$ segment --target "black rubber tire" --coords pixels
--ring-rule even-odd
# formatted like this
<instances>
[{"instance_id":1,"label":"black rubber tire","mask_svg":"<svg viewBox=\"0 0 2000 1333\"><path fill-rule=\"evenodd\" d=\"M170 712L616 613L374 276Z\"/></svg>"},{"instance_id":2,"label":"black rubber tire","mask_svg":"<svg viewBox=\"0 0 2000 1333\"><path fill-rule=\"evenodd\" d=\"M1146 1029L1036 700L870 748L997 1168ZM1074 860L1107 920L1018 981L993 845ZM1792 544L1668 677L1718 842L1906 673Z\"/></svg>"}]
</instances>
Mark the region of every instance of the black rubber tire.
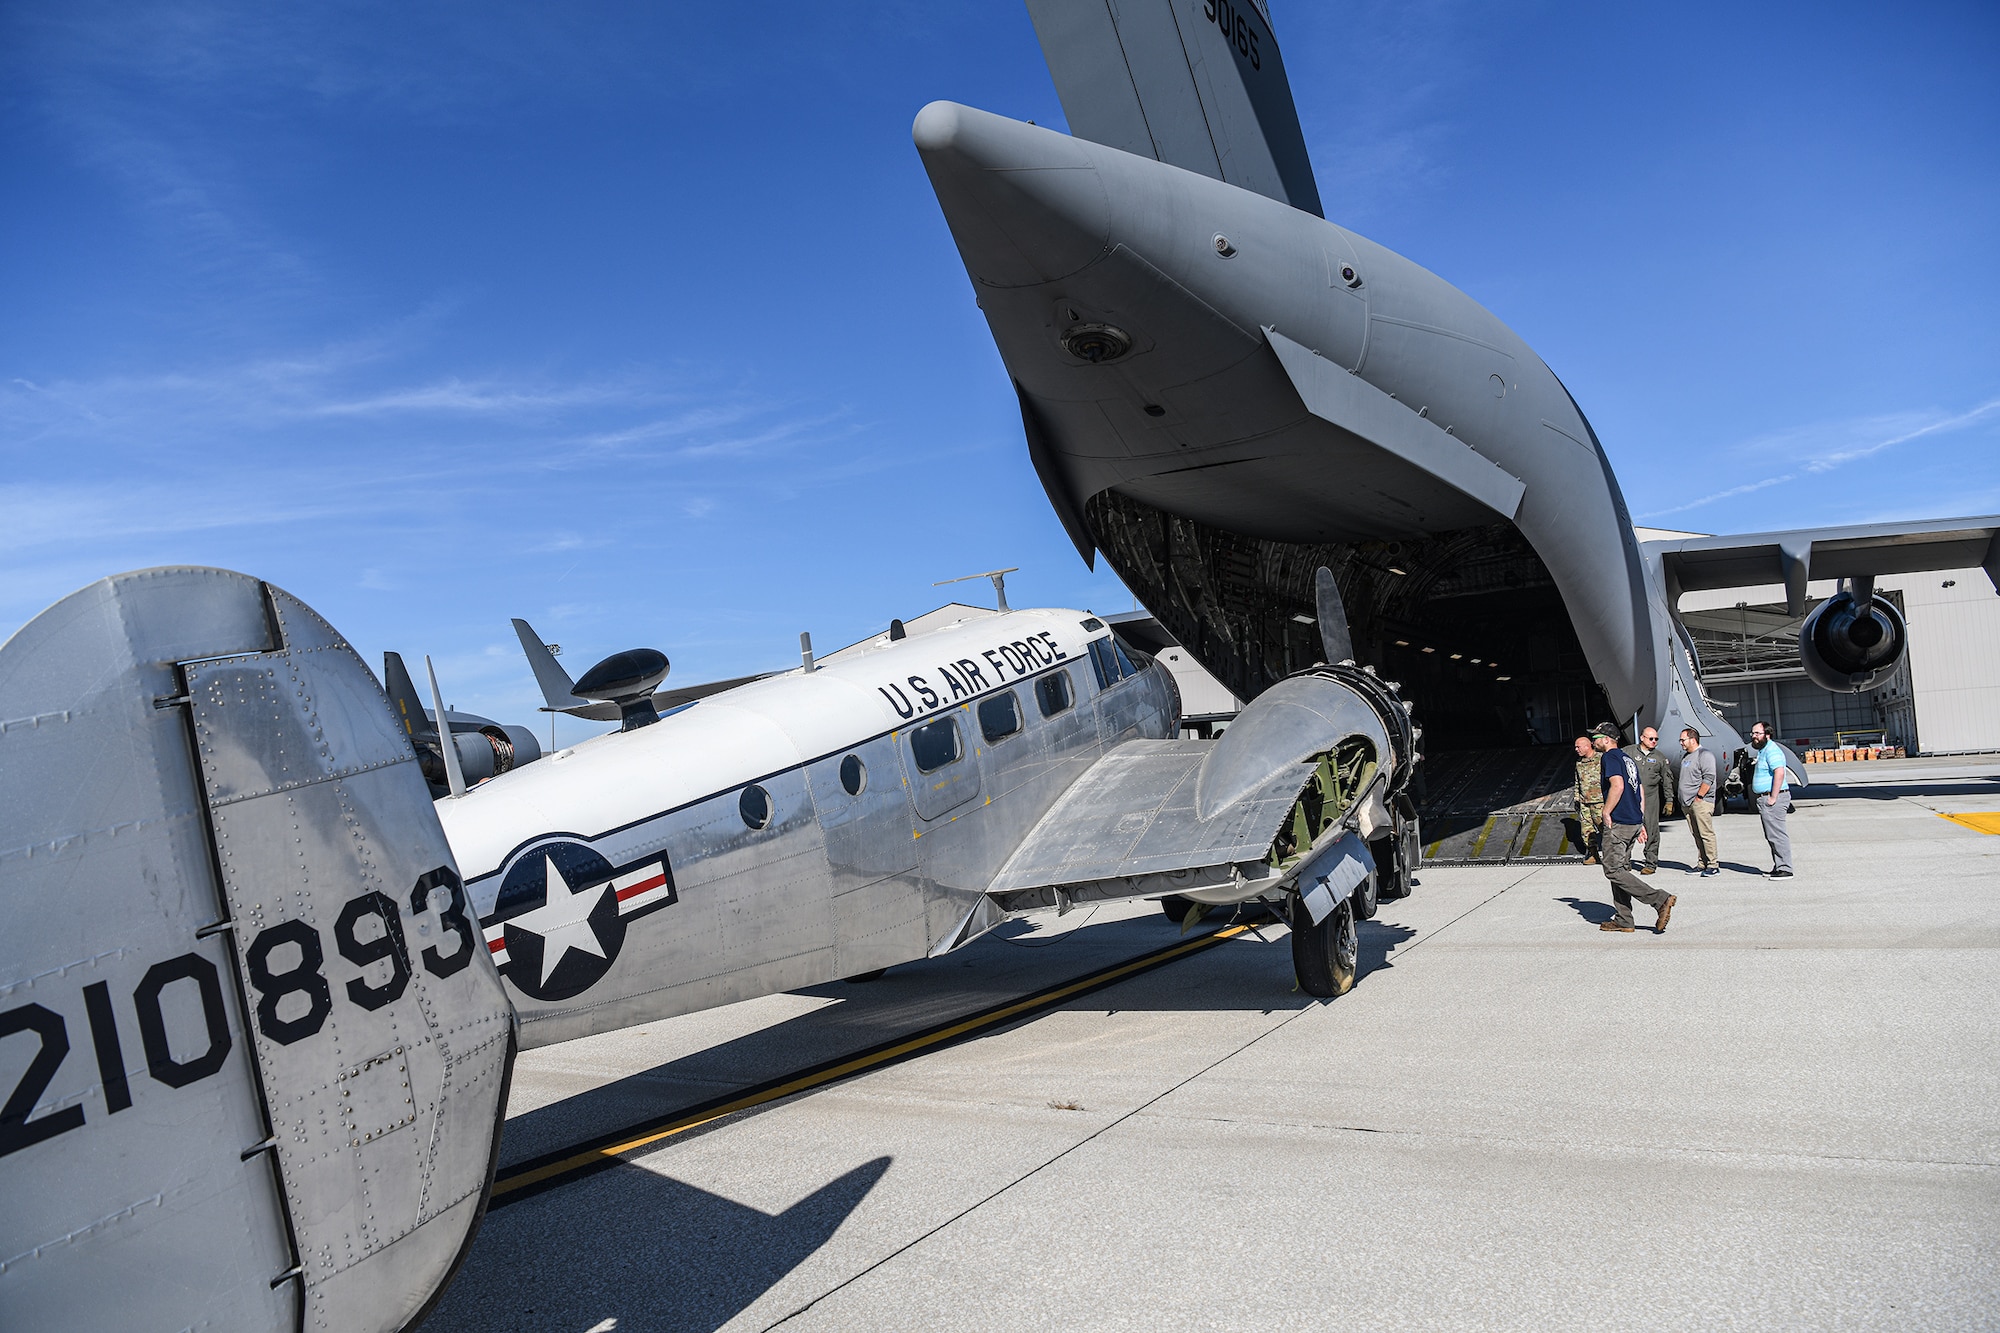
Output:
<instances>
[{"instance_id":1,"label":"black rubber tire","mask_svg":"<svg viewBox=\"0 0 2000 1333\"><path fill-rule=\"evenodd\" d=\"M1177 926L1183 924L1189 910L1196 905L1193 900L1177 895L1168 895L1158 900L1162 912Z\"/></svg>"},{"instance_id":2,"label":"black rubber tire","mask_svg":"<svg viewBox=\"0 0 2000 1333\"><path fill-rule=\"evenodd\" d=\"M888 969L882 968L856 974L842 979L845 984L864 984L878 980L885 974Z\"/></svg>"},{"instance_id":3,"label":"black rubber tire","mask_svg":"<svg viewBox=\"0 0 2000 1333\"><path fill-rule=\"evenodd\" d=\"M1350 895L1358 920L1374 919L1381 899L1379 887L1389 870L1390 843L1387 839L1369 845L1371 854L1376 860L1377 870L1363 878Z\"/></svg>"},{"instance_id":4,"label":"black rubber tire","mask_svg":"<svg viewBox=\"0 0 2000 1333\"><path fill-rule=\"evenodd\" d=\"M1316 926L1302 899L1294 899L1292 912L1291 940L1295 971L1300 988L1308 994L1321 998L1335 998L1351 990L1358 976L1358 939L1352 897L1345 898Z\"/></svg>"}]
</instances>

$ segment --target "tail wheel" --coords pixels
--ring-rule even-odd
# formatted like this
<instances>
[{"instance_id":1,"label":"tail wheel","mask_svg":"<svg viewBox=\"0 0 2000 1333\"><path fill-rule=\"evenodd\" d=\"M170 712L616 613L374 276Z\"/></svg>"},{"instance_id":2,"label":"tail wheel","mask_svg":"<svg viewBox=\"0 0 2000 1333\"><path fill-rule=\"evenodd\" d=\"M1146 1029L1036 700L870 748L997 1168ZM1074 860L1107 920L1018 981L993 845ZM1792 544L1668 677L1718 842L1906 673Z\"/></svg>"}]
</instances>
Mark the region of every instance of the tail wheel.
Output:
<instances>
[{"instance_id":1,"label":"tail wheel","mask_svg":"<svg viewBox=\"0 0 2000 1333\"><path fill-rule=\"evenodd\" d=\"M1291 941L1295 970L1300 988L1314 997L1335 998L1351 990L1358 976L1358 936L1353 900L1345 897L1321 922L1314 924L1303 900L1295 898L1292 905Z\"/></svg>"}]
</instances>

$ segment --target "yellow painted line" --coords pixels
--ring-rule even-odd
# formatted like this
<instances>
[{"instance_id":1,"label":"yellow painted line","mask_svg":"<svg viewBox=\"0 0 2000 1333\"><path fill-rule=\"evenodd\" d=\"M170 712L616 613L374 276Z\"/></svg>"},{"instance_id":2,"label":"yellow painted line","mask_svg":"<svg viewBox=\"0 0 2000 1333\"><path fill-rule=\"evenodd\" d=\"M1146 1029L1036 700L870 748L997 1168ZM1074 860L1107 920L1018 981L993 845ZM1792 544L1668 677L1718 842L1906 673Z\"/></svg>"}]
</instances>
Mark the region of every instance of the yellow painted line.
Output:
<instances>
[{"instance_id":1,"label":"yellow painted line","mask_svg":"<svg viewBox=\"0 0 2000 1333\"><path fill-rule=\"evenodd\" d=\"M2000 836L2000 812L1969 812L1955 814L1941 813L1940 817L1981 833Z\"/></svg>"},{"instance_id":2,"label":"yellow painted line","mask_svg":"<svg viewBox=\"0 0 2000 1333\"><path fill-rule=\"evenodd\" d=\"M1487 841L1493 829L1495 818L1490 815L1470 850L1468 860L1478 860L1483 853Z\"/></svg>"},{"instance_id":3,"label":"yellow painted line","mask_svg":"<svg viewBox=\"0 0 2000 1333\"><path fill-rule=\"evenodd\" d=\"M783 1080L765 1084L727 1101L698 1108L653 1125L627 1131L627 1136L497 1177L490 1193L494 1203L530 1187L559 1183L560 1178L610 1165L625 1155L734 1114L896 1062L961 1037L1003 1025L1026 1014L1179 959L1250 931L1253 926L1245 924L1206 934L910 1036Z\"/></svg>"},{"instance_id":4,"label":"yellow painted line","mask_svg":"<svg viewBox=\"0 0 2000 1333\"><path fill-rule=\"evenodd\" d=\"M1525 857L1532 857L1534 853L1533 848L1545 815L1537 813L1530 822L1527 835L1520 854Z\"/></svg>"}]
</instances>

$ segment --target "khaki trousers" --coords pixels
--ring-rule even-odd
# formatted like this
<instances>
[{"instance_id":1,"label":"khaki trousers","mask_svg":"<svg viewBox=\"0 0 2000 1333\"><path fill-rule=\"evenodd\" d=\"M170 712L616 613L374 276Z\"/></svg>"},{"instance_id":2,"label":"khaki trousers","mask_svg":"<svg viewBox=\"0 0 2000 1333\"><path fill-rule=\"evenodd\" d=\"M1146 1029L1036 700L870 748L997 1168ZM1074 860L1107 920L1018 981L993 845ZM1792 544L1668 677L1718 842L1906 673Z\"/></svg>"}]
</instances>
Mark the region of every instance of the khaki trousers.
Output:
<instances>
[{"instance_id":1,"label":"khaki trousers","mask_svg":"<svg viewBox=\"0 0 2000 1333\"><path fill-rule=\"evenodd\" d=\"M1710 799L1698 798L1684 804L1688 824L1697 846L1698 861L1700 868L1720 867Z\"/></svg>"},{"instance_id":2,"label":"khaki trousers","mask_svg":"<svg viewBox=\"0 0 2000 1333\"><path fill-rule=\"evenodd\" d=\"M1671 895L1650 886L1632 870L1631 853L1634 841L1644 830L1644 825L1625 825L1614 822L1607 823L1603 835L1602 868L1607 879L1611 882L1614 907L1614 920L1625 926L1633 925L1632 905L1635 898L1658 911Z\"/></svg>"}]
</instances>

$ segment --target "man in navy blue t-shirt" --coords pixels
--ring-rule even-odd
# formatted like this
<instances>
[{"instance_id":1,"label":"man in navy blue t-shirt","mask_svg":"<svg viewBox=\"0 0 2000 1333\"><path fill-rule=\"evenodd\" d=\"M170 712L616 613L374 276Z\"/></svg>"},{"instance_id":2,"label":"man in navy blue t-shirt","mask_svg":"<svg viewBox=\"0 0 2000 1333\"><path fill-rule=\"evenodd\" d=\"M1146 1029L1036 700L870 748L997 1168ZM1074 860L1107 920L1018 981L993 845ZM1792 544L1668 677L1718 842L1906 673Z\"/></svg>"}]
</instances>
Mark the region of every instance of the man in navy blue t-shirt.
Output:
<instances>
[{"instance_id":1,"label":"man in navy blue t-shirt","mask_svg":"<svg viewBox=\"0 0 2000 1333\"><path fill-rule=\"evenodd\" d=\"M1593 731L1593 747L1599 752L1605 817L1601 854L1603 871L1612 886L1614 916L1599 929L1623 933L1634 932L1632 905L1634 898L1657 910L1655 933L1664 933L1677 898L1647 884L1631 869L1634 847L1643 848L1646 837L1645 815L1637 764L1617 745L1617 730L1608 724Z\"/></svg>"}]
</instances>

